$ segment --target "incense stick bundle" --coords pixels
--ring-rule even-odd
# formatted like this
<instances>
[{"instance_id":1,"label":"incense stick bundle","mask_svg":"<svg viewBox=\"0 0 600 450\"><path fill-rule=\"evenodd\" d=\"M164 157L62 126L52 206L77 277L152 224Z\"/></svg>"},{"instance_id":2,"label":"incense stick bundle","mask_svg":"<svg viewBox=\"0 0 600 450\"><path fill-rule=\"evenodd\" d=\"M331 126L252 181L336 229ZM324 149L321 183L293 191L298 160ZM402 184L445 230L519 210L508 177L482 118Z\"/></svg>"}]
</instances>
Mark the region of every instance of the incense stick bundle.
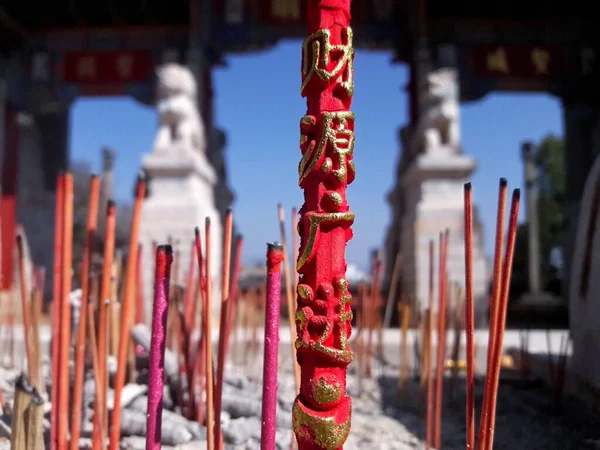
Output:
<instances>
[{"instance_id":1,"label":"incense stick bundle","mask_svg":"<svg viewBox=\"0 0 600 450\"><path fill-rule=\"evenodd\" d=\"M261 450L271 450L275 448L276 415L277 407L277 384L279 340L279 325L281 286L281 262L284 258L282 245L277 244L268 244L267 257L267 284L265 318L264 356L261 424Z\"/></svg>"},{"instance_id":2,"label":"incense stick bundle","mask_svg":"<svg viewBox=\"0 0 600 450\"><path fill-rule=\"evenodd\" d=\"M25 414L26 426L26 450L44 450L44 434L43 430L44 410L44 400L34 387L32 394L32 397Z\"/></svg>"},{"instance_id":3,"label":"incense stick bundle","mask_svg":"<svg viewBox=\"0 0 600 450\"><path fill-rule=\"evenodd\" d=\"M26 377L22 374L17 380L15 387L15 395L12 420L11 450L26 450L27 438L27 423L26 412L31 402L33 395L33 390L27 381Z\"/></svg>"},{"instance_id":4,"label":"incense stick bundle","mask_svg":"<svg viewBox=\"0 0 600 450\"><path fill-rule=\"evenodd\" d=\"M115 379L114 404L112 419L110 441L110 450L117 450L120 437L121 405L121 398L122 390L124 385L127 365L127 354L130 347L129 345L130 333L134 315L135 290L138 261L137 253L139 249L139 235L142 205L146 195L146 184L145 180L139 177L136 184L136 189L128 252L128 256L121 317L117 364L117 371Z\"/></svg>"},{"instance_id":5,"label":"incense stick bundle","mask_svg":"<svg viewBox=\"0 0 600 450\"><path fill-rule=\"evenodd\" d=\"M161 450L162 403L164 380L164 359L166 336L167 315L169 300L170 274L172 259L172 248L168 246L159 246L157 250L156 259L155 285L152 324L152 333L150 353L149 380L149 385L147 411L147 423L146 450Z\"/></svg>"},{"instance_id":6,"label":"incense stick bundle","mask_svg":"<svg viewBox=\"0 0 600 450\"><path fill-rule=\"evenodd\" d=\"M497 395L501 366L501 362L503 341L510 286L510 282L516 237L518 214L520 202L520 190L515 189L513 193L509 218L509 225L503 265L502 266L502 280L500 301L497 312L497 322L495 326L497 333L494 344L491 372L487 375L492 377L490 385L491 389L488 395L489 401L487 405L487 411L488 421L487 440L484 447L480 442L480 450L492 450L493 446L496 412Z\"/></svg>"}]
</instances>

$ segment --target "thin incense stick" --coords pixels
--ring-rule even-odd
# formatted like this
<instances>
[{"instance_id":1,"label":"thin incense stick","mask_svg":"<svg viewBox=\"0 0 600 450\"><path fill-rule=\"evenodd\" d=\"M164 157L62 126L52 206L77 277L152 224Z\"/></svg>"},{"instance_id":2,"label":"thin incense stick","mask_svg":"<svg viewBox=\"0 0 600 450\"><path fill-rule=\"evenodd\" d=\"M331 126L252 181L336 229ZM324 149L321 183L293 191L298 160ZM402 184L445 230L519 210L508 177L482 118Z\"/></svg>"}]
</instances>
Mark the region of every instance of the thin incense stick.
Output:
<instances>
[{"instance_id":1,"label":"thin incense stick","mask_svg":"<svg viewBox=\"0 0 600 450\"><path fill-rule=\"evenodd\" d=\"M488 413L489 409L488 404L489 400L490 384L492 379L489 375L491 367L497 333L496 327L500 300L502 281L502 251L504 243L504 228L506 204L507 179L501 178L499 182L499 188L494 257L494 261L491 302L490 309L490 322L489 331L485 386L479 428L479 445L482 450L487 449L488 437Z\"/></svg>"},{"instance_id":2,"label":"thin incense stick","mask_svg":"<svg viewBox=\"0 0 600 450\"><path fill-rule=\"evenodd\" d=\"M61 314L60 320L61 324L60 343L59 393L58 438L58 450L67 450L69 409L70 405L69 400L69 364L71 313L69 297L71 290L72 260L73 202L73 179L72 174L66 173L64 180L63 226L62 267L62 291Z\"/></svg>"},{"instance_id":3,"label":"thin incense stick","mask_svg":"<svg viewBox=\"0 0 600 450\"><path fill-rule=\"evenodd\" d=\"M110 440L110 450L117 450L120 437L121 411L121 400L122 390L125 383L125 379L127 364L127 355L129 348L129 341L131 328L133 319L133 311L135 299L135 290L138 260L137 253L139 249L139 235L142 207L146 194L146 182L140 177L137 181L129 244L127 265L122 308L121 315L121 323L119 340L117 373L115 379L114 402L112 417Z\"/></svg>"},{"instance_id":4,"label":"thin incense stick","mask_svg":"<svg viewBox=\"0 0 600 450\"><path fill-rule=\"evenodd\" d=\"M226 214L225 220L224 239L223 246L221 298L220 319L218 348L215 399L215 414L216 418L215 423L215 437L218 441L218 450L222 449L223 445L221 431L221 422L220 418L221 414L222 394L223 378L226 354L225 339L226 339L227 327L230 280L231 256L232 233L233 229L232 213L229 209Z\"/></svg>"},{"instance_id":5,"label":"thin incense stick","mask_svg":"<svg viewBox=\"0 0 600 450\"><path fill-rule=\"evenodd\" d=\"M99 176L93 175L90 180L90 188L86 227L86 233L83 246L83 251L81 273L81 301L75 358L75 373L73 395L73 409L71 425L71 439L70 446L71 450L79 450L79 444L81 424L81 413L83 394L83 387L86 343L87 309L88 308L90 272L97 225L101 180Z\"/></svg>"},{"instance_id":6,"label":"thin incense stick","mask_svg":"<svg viewBox=\"0 0 600 450\"><path fill-rule=\"evenodd\" d=\"M198 264L198 275L202 300L201 335L198 345L197 354L197 368L199 392L199 398L203 399L203 385L205 381L203 378L206 373L205 365L206 357L206 348L205 344L206 338L206 312L207 307L206 296L206 279L204 269L204 260L202 250L200 231L197 226L195 229L195 240L196 256ZM201 425L204 420L204 413L202 401L200 400L197 405L196 419Z\"/></svg>"},{"instance_id":7,"label":"thin incense stick","mask_svg":"<svg viewBox=\"0 0 600 450\"><path fill-rule=\"evenodd\" d=\"M141 243L138 246L137 258L136 271L136 291L135 324L144 323L144 318L145 314L144 307L144 294L143 271L143 247Z\"/></svg>"},{"instance_id":8,"label":"thin incense stick","mask_svg":"<svg viewBox=\"0 0 600 450\"><path fill-rule=\"evenodd\" d=\"M60 174L57 179L54 243L53 280L52 321L52 373L51 396L52 407L51 412L51 427L50 450L57 450L58 428L58 412L60 351L60 316L62 301L62 253L63 231L64 179L64 175Z\"/></svg>"},{"instance_id":9,"label":"thin incense stick","mask_svg":"<svg viewBox=\"0 0 600 450\"><path fill-rule=\"evenodd\" d=\"M90 340L90 349L95 385L95 407L94 414L103 417L105 405L102 402L101 378L98 354L97 339L96 341L97 331L95 321L94 309L88 306L88 313L89 331L88 336ZM94 427L93 432L95 437L99 442L95 443L100 447L104 447L106 440L106 431L100 419L98 422L94 421ZM94 278L92 282L93 283L92 290L97 298L98 292L98 283L97 278Z\"/></svg>"},{"instance_id":10,"label":"thin incense stick","mask_svg":"<svg viewBox=\"0 0 600 450\"><path fill-rule=\"evenodd\" d=\"M152 334L150 351L147 416L146 450L161 450L162 401L164 384L164 361L166 338L167 312L169 301L170 272L173 259L171 246L159 246L157 250L153 309L152 320Z\"/></svg>"},{"instance_id":11,"label":"thin incense stick","mask_svg":"<svg viewBox=\"0 0 600 450\"><path fill-rule=\"evenodd\" d=\"M434 409L434 398L433 377L431 363L431 348L433 316L434 278L434 241L431 239L429 247L429 294L426 324L426 342L427 346L422 349L425 355L424 362L426 367L425 371L427 375L426 428L426 450L430 449L433 439Z\"/></svg>"},{"instance_id":12,"label":"thin incense stick","mask_svg":"<svg viewBox=\"0 0 600 450\"><path fill-rule=\"evenodd\" d=\"M35 373L35 366L32 343L31 340L31 311L29 301L30 291L27 285L27 279L25 258L22 239L22 235L18 235L16 239L18 255L19 274L21 295L22 316L24 337L26 354L28 371L31 382L33 387L37 387L38 383L37 377Z\"/></svg>"},{"instance_id":13,"label":"thin incense stick","mask_svg":"<svg viewBox=\"0 0 600 450\"><path fill-rule=\"evenodd\" d=\"M263 375L261 435L261 450L275 450L276 413L277 409L278 352L279 348L279 322L281 297L281 263L283 259L283 247L277 243L267 245L267 282L265 317L265 327Z\"/></svg>"},{"instance_id":14,"label":"thin incense stick","mask_svg":"<svg viewBox=\"0 0 600 450\"><path fill-rule=\"evenodd\" d=\"M464 187L464 235L465 257L465 319L466 341L466 360L467 364L466 387L466 450L475 450L475 410L474 387L475 378L474 363L474 305L473 282L473 216L472 193L471 183L466 183Z\"/></svg>"},{"instance_id":15,"label":"thin incense stick","mask_svg":"<svg viewBox=\"0 0 600 450\"><path fill-rule=\"evenodd\" d=\"M497 334L495 341L491 372L492 379L490 385L488 409L487 414L489 418L488 427L487 431L488 435L487 447L482 447L481 450L492 450L493 446L496 413L497 395L500 374L504 332L505 328L511 277L514 252L518 222L518 214L520 202L520 189L515 189L513 193L509 218L509 224L507 236L507 241L502 269L501 303L499 304L497 322L496 326Z\"/></svg>"},{"instance_id":16,"label":"thin incense stick","mask_svg":"<svg viewBox=\"0 0 600 450\"><path fill-rule=\"evenodd\" d=\"M440 233L440 250L439 275L438 279L439 287L438 296L439 294L438 318L437 341L436 385L435 400L435 425L434 446L439 450L441 447L441 431L442 413L443 391L444 369L446 332L447 288L447 261L449 238L449 231L447 228L445 233Z\"/></svg>"},{"instance_id":17,"label":"thin incense stick","mask_svg":"<svg viewBox=\"0 0 600 450\"><path fill-rule=\"evenodd\" d=\"M100 403L95 405L94 420L93 450L100 448L104 448L104 441L100 442L100 429L106 430L108 424L104 421L106 414L106 394L108 378L107 369L107 307L110 301L111 281L111 274L114 256L116 217L116 209L113 201L109 201L107 207L105 225L104 257L101 282L100 293L97 304L98 310L98 343L99 379Z\"/></svg>"},{"instance_id":18,"label":"thin incense stick","mask_svg":"<svg viewBox=\"0 0 600 450\"><path fill-rule=\"evenodd\" d=\"M205 312L204 310L205 322L204 332L205 338L205 352L206 358L205 369L206 391L206 408L207 446L207 450L215 450L214 441L214 406L213 383L213 368L212 345L212 291L211 268L211 223L209 218L206 218L205 231L206 258L205 263L205 281L206 285Z\"/></svg>"},{"instance_id":19,"label":"thin incense stick","mask_svg":"<svg viewBox=\"0 0 600 450\"><path fill-rule=\"evenodd\" d=\"M228 325L225 344L225 348L228 349L230 335L233 322L234 310L235 312L238 300L239 278L241 263L241 259L243 243L243 237L239 235L236 239L235 250L235 257L233 269L233 274L231 284L230 302L228 304Z\"/></svg>"},{"instance_id":20,"label":"thin incense stick","mask_svg":"<svg viewBox=\"0 0 600 450\"><path fill-rule=\"evenodd\" d=\"M296 392L297 394L300 389L300 367L297 361L296 354L296 348L294 344L295 330L296 329L294 316L295 310L295 304L292 289L292 285L289 260L288 256L286 235L285 228L285 214L283 206L279 203L278 208L281 241L283 250L284 260L283 264L284 268L285 284L288 315L288 323L290 331L292 350L292 361L294 372Z\"/></svg>"}]
</instances>

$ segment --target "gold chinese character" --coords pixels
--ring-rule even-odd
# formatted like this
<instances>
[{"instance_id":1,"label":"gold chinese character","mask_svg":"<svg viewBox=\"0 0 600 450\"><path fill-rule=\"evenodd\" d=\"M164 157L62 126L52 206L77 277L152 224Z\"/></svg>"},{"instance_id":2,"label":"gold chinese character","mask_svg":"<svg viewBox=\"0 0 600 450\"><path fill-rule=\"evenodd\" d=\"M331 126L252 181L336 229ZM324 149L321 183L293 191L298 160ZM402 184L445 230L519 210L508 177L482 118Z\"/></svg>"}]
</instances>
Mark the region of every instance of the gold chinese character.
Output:
<instances>
[{"instance_id":1,"label":"gold chinese character","mask_svg":"<svg viewBox=\"0 0 600 450\"><path fill-rule=\"evenodd\" d=\"M498 49L492 52L487 55L487 68L492 71L501 72L507 74L509 73L509 69L507 57L505 49L503 47L499 47Z\"/></svg>"},{"instance_id":2,"label":"gold chinese character","mask_svg":"<svg viewBox=\"0 0 600 450\"><path fill-rule=\"evenodd\" d=\"M279 19L288 20L300 20L300 0L272 0L272 14L275 18Z\"/></svg>"},{"instance_id":3,"label":"gold chinese character","mask_svg":"<svg viewBox=\"0 0 600 450\"><path fill-rule=\"evenodd\" d=\"M551 57L550 53L548 50L537 47L532 50L531 55L531 60L533 64L535 69L535 73L539 75L547 75L548 73L549 65Z\"/></svg>"},{"instance_id":4,"label":"gold chinese character","mask_svg":"<svg viewBox=\"0 0 600 450\"><path fill-rule=\"evenodd\" d=\"M78 78L89 78L93 79L96 75L96 59L92 56L86 56L81 58L77 62L77 66L76 68Z\"/></svg>"},{"instance_id":5,"label":"gold chinese character","mask_svg":"<svg viewBox=\"0 0 600 450\"><path fill-rule=\"evenodd\" d=\"M304 95L304 90L312 78L315 74L322 80L327 82L332 79L337 80L339 85L350 98L353 94L354 85L353 80L353 59L354 55L353 42L353 31L349 26L345 31L345 43L337 45L331 44L331 32L327 29L322 29L314 33L306 38L303 44L302 69L303 80L301 88L301 94ZM332 62L335 64L330 68Z\"/></svg>"},{"instance_id":6,"label":"gold chinese character","mask_svg":"<svg viewBox=\"0 0 600 450\"><path fill-rule=\"evenodd\" d=\"M116 66L117 64L117 70L119 77L127 79L131 78L133 69L133 56L129 54L121 54L117 59Z\"/></svg>"}]
</instances>

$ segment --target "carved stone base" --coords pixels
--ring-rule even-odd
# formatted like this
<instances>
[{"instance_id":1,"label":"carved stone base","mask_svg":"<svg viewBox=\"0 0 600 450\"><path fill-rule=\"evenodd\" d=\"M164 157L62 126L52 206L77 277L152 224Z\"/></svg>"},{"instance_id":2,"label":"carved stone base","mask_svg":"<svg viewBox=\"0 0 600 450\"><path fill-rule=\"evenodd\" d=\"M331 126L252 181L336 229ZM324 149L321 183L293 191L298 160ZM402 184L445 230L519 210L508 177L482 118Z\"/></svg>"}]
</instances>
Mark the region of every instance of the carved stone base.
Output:
<instances>
[{"instance_id":1,"label":"carved stone base","mask_svg":"<svg viewBox=\"0 0 600 450\"><path fill-rule=\"evenodd\" d=\"M449 227L450 235L448 261L448 275L450 282L464 286L465 275L464 256L464 183L468 182L475 168L475 161L471 158L463 155L446 152L433 152L418 156L403 174L402 187L406 204L400 223L400 239L402 255L402 287L422 311L427 307L429 292L429 242L433 239L435 243L434 260L434 309L438 301L438 285L439 233ZM488 280L481 225L474 221L474 247L473 251L474 291L477 312L483 313L486 309ZM455 292L449 293L454 298Z\"/></svg>"},{"instance_id":2,"label":"carved stone base","mask_svg":"<svg viewBox=\"0 0 600 450\"><path fill-rule=\"evenodd\" d=\"M143 260L145 307L145 321L150 324L153 298L154 260L155 255L151 255L153 241L159 245L168 243L170 237L176 251L180 252L178 283L183 285L188 271L195 226L200 228L202 238L203 252L206 253L205 232L205 220L208 216L211 221L211 266L213 319L217 321L220 304L220 281L222 250L222 228L221 217L214 204L213 188L216 182L216 176L213 169L202 154L189 152L175 152L168 154L159 154L155 153L144 156L142 166L149 178L148 190L150 194L143 206L140 240L143 246ZM171 278L174 279L176 273L172 272ZM194 267L197 276L197 263Z\"/></svg>"}]
</instances>

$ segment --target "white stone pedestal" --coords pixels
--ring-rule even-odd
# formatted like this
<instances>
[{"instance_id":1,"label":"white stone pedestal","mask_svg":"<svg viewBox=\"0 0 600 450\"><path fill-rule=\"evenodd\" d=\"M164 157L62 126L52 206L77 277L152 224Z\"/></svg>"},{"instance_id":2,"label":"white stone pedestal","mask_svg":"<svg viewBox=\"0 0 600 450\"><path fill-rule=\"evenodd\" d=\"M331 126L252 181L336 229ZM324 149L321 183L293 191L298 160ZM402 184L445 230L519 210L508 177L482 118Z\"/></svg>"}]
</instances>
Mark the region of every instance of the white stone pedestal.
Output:
<instances>
[{"instance_id":1,"label":"white stone pedestal","mask_svg":"<svg viewBox=\"0 0 600 450\"><path fill-rule=\"evenodd\" d=\"M154 264L155 255L151 255L153 240L159 245L167 244L171 236L175 251L180 251L179 283L183 284L188 271L195 226L199 227L201 232L203 251L206 255L205 230L205 219L209 216L211 223L211 255L212 303L213 319L218 321L218 314L221 301L220 294L220 281L222 250L222 226L219 214L214 205L213 189L216 182L215 172L202 153L189 151L178 151L174 148L172 152L157 152L143 156L142 166L149 178L149 196L144 203L139 241L143 244L143 260L145 307L145 322L150 325L153 298ZM198 271L196 263L194 271Z\"/></svg>"},{"instance_id":2,"label":"white stone pedestal","mask_svg":"<svg viewBox=\"0 0 600 450\"><path fill-rule=\"evenodd\" d=\"M401 235L403 288L422 311L427 308L429 293L429 241L434 240L434 310L437 310L438 296L438 273L440 232L448 228L450 232L448 259L448 275L451 283L455 282L464 288L465 278L464 243L464 184L468 181L475 168L475 162L472 158L449 151L437 151L419 155L407 169L402 180L403 189L406 194L406 210L401 223ZM486 310L487 292L486 262L481 228L474 220L473 257L474 294L476 307L476 317Z\"/></svg>"}]
</instances>

